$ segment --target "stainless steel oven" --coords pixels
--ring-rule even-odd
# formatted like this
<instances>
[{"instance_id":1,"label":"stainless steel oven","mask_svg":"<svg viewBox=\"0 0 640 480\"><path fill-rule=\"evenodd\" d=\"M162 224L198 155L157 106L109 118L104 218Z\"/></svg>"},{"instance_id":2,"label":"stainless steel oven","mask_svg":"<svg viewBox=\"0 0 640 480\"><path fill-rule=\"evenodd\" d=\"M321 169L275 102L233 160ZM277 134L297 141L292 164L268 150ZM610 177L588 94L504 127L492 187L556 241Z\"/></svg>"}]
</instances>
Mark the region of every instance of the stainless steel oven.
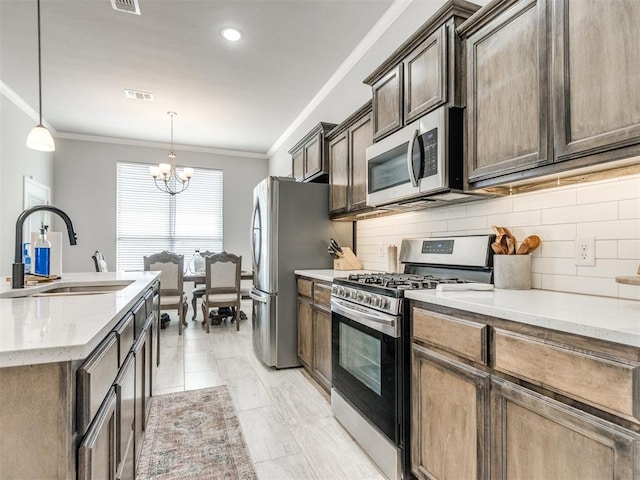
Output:
<instances>
[{"instance_id":1,"label":"stainless steel oven","mask_svg":"<svg viewBox=\"0 0 640 480\"><path fill-rule=\"evenodd\" d=\"M493 270L491 243L495 240L495 235L473 235L443 238L407 239L402 241L400 259L404 266L404 272L399 274L352 274L347 278L334 278L331 300L332 322L332 410L335 416L367 453L389 479L411 478L410 459L410 317L404 291L408 289L425 289L454 290L465 289L484 290L491 289Z\"/></svg>"},{"instance_id":2,"label":"stainless steel oven","mask_svg":"<svg viewBox=\"0 0 640 480\"><path fill-rule=\"evenodd\" d=\"M404 389L408 349L405 343L406 333L403 324L402 299L369 293L364 294L354 289L334 284L331 298L332 322L332 408L334 415L369 454L389 479L402 478L405 437L405 404L408 388ZM370 300L376 298L376 307L364 304L364 295Z\"/></svg>"}]
</instances>

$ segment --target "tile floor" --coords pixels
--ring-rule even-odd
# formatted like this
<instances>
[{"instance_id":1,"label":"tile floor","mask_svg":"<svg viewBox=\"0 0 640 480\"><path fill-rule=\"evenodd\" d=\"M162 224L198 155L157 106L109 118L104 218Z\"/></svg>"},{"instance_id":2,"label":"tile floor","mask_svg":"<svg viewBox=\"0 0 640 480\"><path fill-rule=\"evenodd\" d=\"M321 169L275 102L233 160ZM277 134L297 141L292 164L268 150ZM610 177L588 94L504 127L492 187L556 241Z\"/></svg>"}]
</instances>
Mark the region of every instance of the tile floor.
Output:
<instances>
[{"instance_id":1,"label":"tile floor","mask_svg":"<svg viewBox=\"0 0 640 480\"><path fill-rule=\"evenodd\" d=\"M224 384L229 387L255 469L260 480L384 480L383 476L362 450L332 416L328 396L309 380L300 368L281 370L268 369L253 354L250 320L241 321L239 332L234 324L226 323L211 327L210 335L200 326L201 312L195 322L191 320L192 310L188 311L189 324L182 337L178 336L176 314L170 311L172 320L167 328L161 331L161 362L154 386L154 395L203 388ZM250 313L250 303L242 307L245 312Z\"/></svg>"}]
</instances>

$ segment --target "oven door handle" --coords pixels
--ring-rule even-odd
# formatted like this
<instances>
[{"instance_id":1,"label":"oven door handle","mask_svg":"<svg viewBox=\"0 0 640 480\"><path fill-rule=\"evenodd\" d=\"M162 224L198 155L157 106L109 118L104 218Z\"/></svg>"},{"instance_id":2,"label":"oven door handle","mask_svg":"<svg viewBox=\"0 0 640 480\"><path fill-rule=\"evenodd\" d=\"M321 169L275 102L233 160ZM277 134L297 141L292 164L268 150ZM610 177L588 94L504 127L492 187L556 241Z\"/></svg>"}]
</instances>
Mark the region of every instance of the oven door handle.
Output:
<instances>
[{"instance_id":1,"label":"oven door handle","mask_svg":"<svg viewBox=\"0 0 640 480\"><path fill-rule=\"evenodd\" d=\"M414 164L413 160L414 150L415 145L418 141L419 134L419 130L417 128L414 132L408 145L407 160L407 166L409 174L410 179L414 188L419 186L418 180L419 182L418 174L419 176L420 172L416 173L414 169ZM419 151L418 154L422 156L422 151ZM419 162L422 163L422 160Z\"/></svg>"},{"instance_id":2,"label":"oven door handle","mask_svg":"<svg viewBox=\"0 0 640 480\"><path fill-rule=\"evenodd\" d=\"M369 312L362 310L352 308L339 299L331 298L331 311L343 316L355 322L369 327L380 332L396 338L400 336L399 327L399 323L396 317L373 311Z\"/></svg>"}]
</instances>

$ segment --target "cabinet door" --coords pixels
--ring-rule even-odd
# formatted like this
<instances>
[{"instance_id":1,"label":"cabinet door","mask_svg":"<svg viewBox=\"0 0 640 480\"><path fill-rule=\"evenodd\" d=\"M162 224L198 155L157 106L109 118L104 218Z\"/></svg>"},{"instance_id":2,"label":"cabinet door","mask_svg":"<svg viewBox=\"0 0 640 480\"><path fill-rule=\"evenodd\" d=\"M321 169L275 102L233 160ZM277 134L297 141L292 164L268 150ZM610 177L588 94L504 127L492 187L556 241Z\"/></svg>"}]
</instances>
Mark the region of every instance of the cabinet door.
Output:
<instances>
[{"instance_id":1,"label":"cabinet door","mask_svg":"<svg viewBox=\"0 0 640 480\"><path fill-rule=\"evenodd\" d=\"M634 1L612 0L604 4L597 0L555 0L553 4L554 32L554 66L555 150L558 161L640 142L640 51L637 47L640 39L640 2Z\"/></svg>"},{"instance_id":2,"label":"cabinet door","mask_svg":"<svg viewBox=\"0 0 640 480\"><path fill-rule=\"evenodd\" d=\"M489 374L443 356L414 344L412 348L411 422L411 456L412 472L420 479L488 479L488 444L487 431Z\"/></svg>"},{"instance_id":3,"label":"cabinet door","mask_svg":"<svg viewBox=\"0 0 640 480\"><path fill-rule=\"evenodd\" d=\"M296 181L304 181L304 149L300 149L299 151L295 152L292 156L292 175Z\"/></svg>"},{"instance_id":4,"label":"cabinet door","mask_svg":"<svg viewBox=\"0 0 640 480\"><path fill-rule=\"evenodd\" d=\"M446 93L447 81L446 75L447 71L445 62L446 58L446 26L443 25L420 45L415 51L404 60L404 120L406 124L447 101Z\"/></svg>"},{"instance_id":5,"label":"cabinet door","mask_svg":"<svg viewBox=\"0 0 640 480\"><path fill-rule=\"evenodd\" d=\"M150 316L147 330L144 332L147 338L146 347L146 355L144 373L144 408L143 429L146 430L146 428L150 411L154 368L153 359L153 316Z\"/></svg>"},{"instance_id":6,"label":"cabinet door","mask_svg":"<svg viewBox=\"0 0 640 480\"><path fill-rule=\"evenodd\" d=\"M373 119L374 139L378 139L400 128L402 124L402 65L400 64L372 86L372 97Z\"/></svg>"},{"instance_id":7,"label":"cabinet door","mask_svg":"<svg viewBox=\"0 0 640 480\"><path fill-rule=\"evenodd\" d=\"M298 343L298 355L301 361L306 368L311 369L312 361L313 337L312 304L298 297L297 308Z\"/></svg>"},{"instance_id":8,"label":"cabinet door","mask_svg":"<svg viewBox=\"0 0 640 480\"><path fill-rule=\"evenodd\" d=\"M135 473L133 458L134 452L134 429L135 407L135 360L132 353L126 359L116 379L115 386L117 401L117 433L116 444L118 464L117 473L117 479L134 479Z\"/></svg>"},{"instance_id":9,"label":"cabinet door","mask_svg":"<svg viewBox=\"0 0 640 480\"><path fill-rule=\"evenodd\" d=\"M135 399L134 406L135 410L134 421L134 448L136 464L142 450L143 428L145 413L145 404L144 400L145 396L145 367L147 360L146 342L147 338L145 335L141 335L135 345L133 350L135 361Z\"/></svg>"},{"instance_id":10,"label":"cabinet door","mask_svg":"<svg viewBox=\"0 0 640 480\"><path fill-rule=\"evenodd\" d=\"M116 471L116 396L114 388L111 388L81 443L78 452L78 480L106 479L108 480L115 479Z\"/></svg>"},{"instance_id":11,"label":"cabinet door","mask_svg":"<svg viewBox=\"0 0 640 480\"><path fill-rule=\"evenodd\" d=\"M331 318L330 313L316 308L313 313L313 331L314 335L313 340L313 375L328 392L331 388L331 382L332 376L331 371L332 367L331 360Z\"/></svg>"},{"instance_id":12,"label":"cabinet door","mask_svg":"<svg viewBox=\"0 0 640 480\"><path fill-rule=\"evenodd\" d=\"M466 44L467 66L467 141L469 182L525 170L550 162L548 116L549 101L547 71L547 41L546 0L520 0L468 37Z\"/></svg>"},{"instance_id":13,"label":"cabinet door","mask_svg":"<svg viewBox=\"0 0 640 480\"><path fill-rule=\"evenodd\" d=\"M313 176L324 171L323 158L322 152L323 136L319 133L304 146L305 158L305 169L304 178L308 179Z\"/></svg>"},{"instance_id":14,"label":"cabinet door","mask_svg":"<svg viewBox=\"0 0 640 480\"><path fill-rule=\"evenodd\" d=\"M577 480L598 479L628 479L637 478L638 461L636 457L640 442L640 435L498 378L492 378L491 393L492 423L492 477L496 479L516 479L520 478Z\"/></svg>"},{"instance_id":15,"label":"cabinet door","mask_svg":"<svg viewBox=\"0 0 640 480\"><path fill-rule=\"evenodd\" d=\"M345 131L339 136L332 140L329 144L330 182L330 205L329 207L330 213L341 213L347 211L348 205L348 199L347 195L349 182L349 160L348 137L348 131Z\"/></svg>"},{"instance_id":16,"label":"cabinet door","mask_svg":"<svg viewBox=\"0 0 640 480\"><path fill-rule=\"evenodd\" d=\"M372 114L368 114L349 129L349 142L351 166L350 187L350 204L349 208L351 211L366 207L367 181L366 148L370 146L373 142Z\"/></svg>"}]
</instances>

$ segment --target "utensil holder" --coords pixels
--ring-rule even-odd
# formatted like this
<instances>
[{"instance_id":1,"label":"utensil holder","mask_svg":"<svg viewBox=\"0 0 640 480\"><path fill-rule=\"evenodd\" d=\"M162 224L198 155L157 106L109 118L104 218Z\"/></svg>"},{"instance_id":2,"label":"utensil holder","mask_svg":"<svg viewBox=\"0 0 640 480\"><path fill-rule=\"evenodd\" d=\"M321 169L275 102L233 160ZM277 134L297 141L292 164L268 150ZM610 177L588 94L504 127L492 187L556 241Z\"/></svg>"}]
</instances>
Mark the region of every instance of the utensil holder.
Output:
<instances>
[{"instance_id":1,"label":"utensil holder","mask_svg":"<svg viewBox=\"0 0 640 480\"><path fill-rule=\"evenodd\" d=\"M522 290L531 289L531 255L494 255L493 259L494 263L494 287L501 289Z\"/></svg>"},{"instance_id":2,"label":"utensil holder","mask_svg":"<svg viewBox=\"0 0 640 480\"><path fill-rule=\"evenodd\" d=\"M334 261L334 270L362 270L362 265L353 252L350 248L346 247L342 247L343 252L338 254L340 258Z\"/></svg>"}]
</instances>

